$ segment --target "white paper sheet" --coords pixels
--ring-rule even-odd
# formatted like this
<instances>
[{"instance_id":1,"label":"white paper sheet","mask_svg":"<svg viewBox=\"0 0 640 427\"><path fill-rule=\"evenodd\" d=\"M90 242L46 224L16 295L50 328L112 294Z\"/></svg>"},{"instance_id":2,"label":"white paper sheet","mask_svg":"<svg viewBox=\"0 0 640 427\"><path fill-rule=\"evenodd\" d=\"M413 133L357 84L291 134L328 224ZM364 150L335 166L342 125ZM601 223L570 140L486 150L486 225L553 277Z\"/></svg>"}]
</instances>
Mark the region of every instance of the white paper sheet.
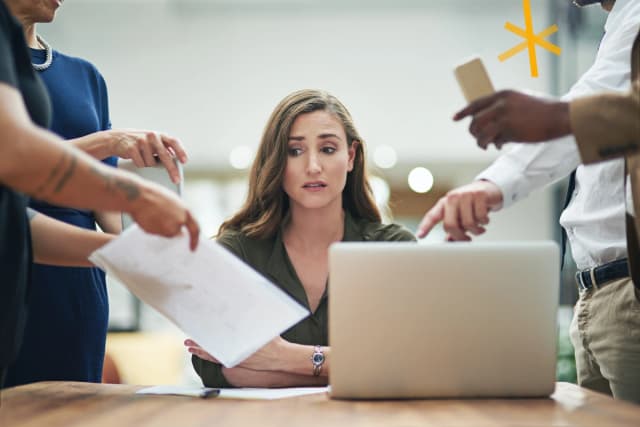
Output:
<instances>
[{"instance_id":1,"label":"white paper sheet","mask_svg":"<svg viewBox=\"0 0 640 427\"><path fill-rule=\"evenodd\" d=\"M228 388L216 389L201 387L190 387L166 385L167 386L154 386L138 390L135 394L171 395L175 395L197 397L212 397L234 399L259 400L272 400L314 394L321 394L329 391L329 387L306 387L284 388L271 389L263 388L242 388L232 389Z\"/></svg>"},{"instance_id":2,"label":"white paper sheet","mask_svg":"<svg viewBox=\"0 0 640 427\"><path fill-rule=\"evenodd\" d=\"M227 388L219 389L218 398L238 399L257 400L270 400L295 397L312 394L319 394L328 392L329 388L327 387L296 387L292 388L278 388L274 389L260 388L241 388L235 389Z\"/></svg>"},{"instance_id":3,"label":"white paper sheet","mask_svg":"<svg viewBox=\"0 0 640 427\"><path fill-rule=\"evenodd\" d=\"M132 226L120 236L93 253L88 259L128 287L132 293L164 315L223 364L228 367L234 367L272 339L310 314L307 310L257 272L214 241L201 239L195 252L190 251L186 234L170 239L144 233L138 226Z\"/></svg>"}]
</instances>

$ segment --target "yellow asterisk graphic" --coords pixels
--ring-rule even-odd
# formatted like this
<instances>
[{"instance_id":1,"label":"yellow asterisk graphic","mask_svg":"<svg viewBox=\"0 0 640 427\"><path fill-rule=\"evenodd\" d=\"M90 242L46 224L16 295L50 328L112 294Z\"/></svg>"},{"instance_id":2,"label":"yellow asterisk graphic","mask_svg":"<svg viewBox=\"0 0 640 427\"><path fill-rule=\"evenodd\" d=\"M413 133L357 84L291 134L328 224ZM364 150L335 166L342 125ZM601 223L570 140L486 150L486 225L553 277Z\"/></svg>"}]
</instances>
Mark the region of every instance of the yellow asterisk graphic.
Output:
<instances>
[{"instance_id":1,"label":"yellow asterisk graphic","mask_svg":"<svg viewBox=\"0 0 640 427\"><path fill-rule=\"evenodd\" d=\"M538 34L534 34L531 11L530 0L523 0L524 15L525 21L525 29L520 28L509 22L505 22L505 29L519 36L523 37L526 40L498 56L498 59L502 62L517 54L528 47L531 73L531 77L538 77L538 70L536 52L536 44L559 56L562 50L557 46L545 40L546 37L558 31L558 27L554 24Z\"/></svg>"}]
</instances>

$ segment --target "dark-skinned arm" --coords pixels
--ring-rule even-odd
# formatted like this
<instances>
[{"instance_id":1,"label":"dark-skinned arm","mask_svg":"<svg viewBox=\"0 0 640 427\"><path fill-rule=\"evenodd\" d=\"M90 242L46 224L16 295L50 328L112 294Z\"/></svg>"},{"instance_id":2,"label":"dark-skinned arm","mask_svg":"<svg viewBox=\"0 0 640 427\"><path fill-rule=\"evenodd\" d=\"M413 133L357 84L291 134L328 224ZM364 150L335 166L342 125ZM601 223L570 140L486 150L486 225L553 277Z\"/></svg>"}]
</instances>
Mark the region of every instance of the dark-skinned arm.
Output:
<instances>
[{"instance_id":1,"label":"dark-skinned arm","mask_svg":"<svg viewBox=\"0 0 640 427\"><path fill-rule=\"evenodd\" d=\"M472 119L469 129L470 133L475 137L479 146L485 150L492 142L499 148L505 143L509 142L538 143L562 137L571 133L571 123L569 117L569 104L566 102L541 98L510 90L504 90L477 100L455 114L453 120L458 121L471 115Z\"/></svg>"}]
</instances>

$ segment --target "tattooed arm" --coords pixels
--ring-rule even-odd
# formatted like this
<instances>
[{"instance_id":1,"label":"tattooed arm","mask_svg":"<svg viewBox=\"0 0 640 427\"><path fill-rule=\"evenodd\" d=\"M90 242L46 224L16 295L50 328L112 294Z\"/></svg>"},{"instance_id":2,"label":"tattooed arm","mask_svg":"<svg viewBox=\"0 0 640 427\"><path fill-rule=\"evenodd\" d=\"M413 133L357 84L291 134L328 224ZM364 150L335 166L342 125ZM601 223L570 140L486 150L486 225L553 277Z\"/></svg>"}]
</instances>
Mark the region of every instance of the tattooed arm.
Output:
<instances>
[{"instance_id":1,"label":"tattooed arm","mask_svg":"<svg viewBox=\"0 0 640 427\"><path fill-rule=\"evenodd\" d=\"M0 149L0 183L50 203L86 209L127 212L145 231L166 236L178 235L184 225L190 234L192 250L196 247L200 227L178 197L161 187L130 174L107 166L61 140L51 133L35 126L30 120L19 92L9 85L0 83Z\"/></svg>"}]
</instances>

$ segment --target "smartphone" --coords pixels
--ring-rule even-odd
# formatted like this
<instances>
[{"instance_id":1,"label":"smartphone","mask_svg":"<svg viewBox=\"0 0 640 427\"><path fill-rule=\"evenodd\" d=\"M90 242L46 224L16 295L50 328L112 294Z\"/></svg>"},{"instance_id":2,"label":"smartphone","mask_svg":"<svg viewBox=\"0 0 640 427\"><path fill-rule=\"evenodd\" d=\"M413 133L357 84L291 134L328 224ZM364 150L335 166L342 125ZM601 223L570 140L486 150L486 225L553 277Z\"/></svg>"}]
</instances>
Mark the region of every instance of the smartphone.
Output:
<instances>
[{"instance_id":1,"label":"smartphone","mask_svg":"<svg viewBox=\"0 0 640 427\"><path fill-rule=\"evenodd\" d=\"M495 90L482 61L479 57L475 57L454 68L454 73L466 100L470 103L481 97L489 95L495 92Z\"/></svg>"}]
</instances>

